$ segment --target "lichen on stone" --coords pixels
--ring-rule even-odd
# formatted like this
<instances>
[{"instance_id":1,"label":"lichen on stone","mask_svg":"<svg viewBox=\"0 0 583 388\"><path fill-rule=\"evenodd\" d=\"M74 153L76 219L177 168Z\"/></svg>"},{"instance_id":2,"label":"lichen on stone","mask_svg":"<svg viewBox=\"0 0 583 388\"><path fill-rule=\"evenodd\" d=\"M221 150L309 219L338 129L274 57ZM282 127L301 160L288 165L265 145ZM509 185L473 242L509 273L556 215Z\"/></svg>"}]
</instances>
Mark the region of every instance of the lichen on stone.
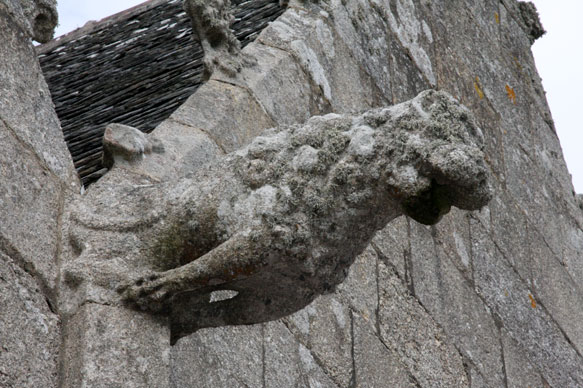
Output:
<instances>
[{"instance_id":1,"label":"lichen on stone","mask_svg":"<svg viewBox=\"0 0 583 388\"><path fill-rule=\"evenodd\" d=\"M423 223L434 224L453 206L473 210L483 207L490 199L488 174L480 147L482 139L469 111L444 92L426 91L410 101L387 108L374 109L359 115L332 114L310 118L305 124L271 129L248 145L189 177L176 182L119 187L118 182L99 181L91 188L73 213L71 234L76 236L78 256L71 268L83 268L76 278L86 276L86 282L98 281L104 287L117 287L125 304L154 312L169 312L187 296L227 289L238 293L235 298L210 304L197 312L196 327L175 328L185 334L200 327L261 322L285 316L305 306L320 294L331 292L344 279L351 264L377 231L397 216L406 214ZM127 280L113 280L101 272L113 269L117 264L122 266L113 278ZM67 287L78 288L82 282L76 281Z\"/></svg>"}]
</instances>

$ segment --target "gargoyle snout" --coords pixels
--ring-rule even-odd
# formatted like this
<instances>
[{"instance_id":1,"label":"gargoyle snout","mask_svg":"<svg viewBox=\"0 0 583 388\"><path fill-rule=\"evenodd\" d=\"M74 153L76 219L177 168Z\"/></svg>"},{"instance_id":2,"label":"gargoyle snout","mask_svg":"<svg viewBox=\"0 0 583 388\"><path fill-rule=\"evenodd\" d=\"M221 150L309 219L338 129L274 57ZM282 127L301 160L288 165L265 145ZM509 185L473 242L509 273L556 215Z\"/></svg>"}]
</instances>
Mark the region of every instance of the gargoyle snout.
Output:
<instances>
[{"instance_id":1,"label":"gargoyle snout","mask_svg":"<svg viewBox=\"0 0 583 388\"><path fill-rule=\"evenodd\" d=\"M466 210L477 210L486 205L490 200L492 195L489 183L489 174L483 158L483 154L476 146L459 144L443 145L432 150L424 165L420 168L418 182L425 182L417 193L405 199L402 205L405 213L420 223L431 225L437 223L443 216L449 212L452 206Z\"/></svg>"},{"instance_id":2,"label":"gargoyle snout","mask_svg":"<svg viewBox=\"0 0 583 388\"><path fill-rule=\"evenodd\" d=\"M439 185L447 189L445 194L453 206L467 210L478 210L487 204L490 200L492 195L489 183L489 174L482 151L475 146L462 144L450 144L439 147L428 157L427 176Z\"/></svg>"}]
</instances>

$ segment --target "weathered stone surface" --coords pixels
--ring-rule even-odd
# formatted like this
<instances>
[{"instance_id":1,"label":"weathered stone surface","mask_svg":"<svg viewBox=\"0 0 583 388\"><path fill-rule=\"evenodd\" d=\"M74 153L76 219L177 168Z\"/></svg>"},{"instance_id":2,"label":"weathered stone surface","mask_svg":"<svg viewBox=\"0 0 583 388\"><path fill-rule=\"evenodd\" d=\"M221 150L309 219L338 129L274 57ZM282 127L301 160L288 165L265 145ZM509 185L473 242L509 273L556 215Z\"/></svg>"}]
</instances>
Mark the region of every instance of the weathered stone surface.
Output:
<instances>
[{"instance_id":1,"label":"weathered stone surface","mask_svg":"<svg viewBox=\"0 0 583 388\"><path fill-rule=\"evenodd\" d=\"M504 356L506 379L508 388L535 387L547 387L536 369L528 361L524 359L524 352L512 337L504 330L502 330L502 341Z\"/></svg>"},{"instance_id":2,"label":"weathered stone surface","mask_svg":"<svg viewBox=\"0 0 583 388\"><path fill-rule=\"evenodd\" d=\"M560 327L574 347L581 355L583 350L583 310L583 294L580 283L573 280L560 261L553 253L540 234L535 230L528 228L529 250L531 260L524 269L529 272L519 272L522 278L527 280L533 291L538 303L542 304Z\"/></svg>"},{"instance_id":3,"label":"weathered stone surface","mask_svg":"<svg viewBox=\"0 0 583 388\"><path fill-rule=\"evenodd\" d=\"M258 62L256 66L243 66L235 78L219 74L154 134L164 143L164 153L149 153L144 160L121 162L95 186L103 195L88 207L88 213L116 218L123 228L110 230L100 220L63 238L63 257L77 258L80 253L91 251L81 243L104 247L62 276L68 282L60 297L77 306L60 311L68 318L63 377L73 388L82 376L93 376L96 387L109 382L157 386L310 387L370 386L469 387L528 386L583 387L581 304L583 213L575 199L529 50L533 32L532 12L514 0L431 2L413 0L381 1L334 0L327 2L294 2L287 15L262 34L262 44L250 48ZM199 168L217 155L249 143L255 135L281 121L292 124L315 112L365 108L371 105L410 98L427 85L437 85L470 107L483 134L487 167L492 171L494 200L479 213L452 212L431 230L403 217L377 233L373 245L363 250L335 294L318 298L316 302L282 320L260 325L202 329L178 341L173 350L172 375L168 370L169 331L167 326L140 312L91 304L119 301L115 287L130 273L138 276L145 267L161 272L177 263L142 262L148 255L139 250L125 262L127 250L159 236L131 232L131 221L148 219L167 198L151 189ZM235 315L248 314L247 324L264 314L274 295L288 301L298 290L295 283L284 283L280 295L266 291L261 302L248 305L246 297L218 300L213 286L200 291L200 298ZM181 319L199 329L200 322L229 323L212 315L221 309L181 312L174 303L171 330L181 330ZM302 153L288 154L277 166L291 164L310 179L309 170L314 164L314 151L306 147ZM208 181L224 179L230 191L236 183L224 169L209 170L207 177L182 182L191 188ZM13 129L0 143L15 141L20 153L33 161L36 148ZM29 171L37 178L36 166L48 173L49 191L60 189L56 171L41 156ZM257 153L264 162L272 131L238 155ZM20 384L46 385L54 364L37 363L41 380ZM104 267L93 289L82 284L87 270ZM146 383L141 368L150 363L161 379ZM361 136L352 150L366 160L367 136ZM3 250L11 253L29 249L24 242L18 250L10 238L3 237ZM417 218L425 216L416 203L406 209ZM241 291L241 283L230 283L219 291ZM365 225L366 221L352 225L351 238ZM104 258L113 258L102 267L89 267ZM101 371L87 366L115 364ZM266 278L259 278L252 286L260 289ZM317 136L317 124L304 135ZM267 284L278 284L278 278L267 277ZM290 305L282 303L276 309L279 314ZM344 239L342 248L357 250ZM85 303L75 316L66 315ZM350 189L360 186L356 178ZM332 271L325 264L319 270Z\"/></svg>"},{"instance_id":4,"label":"weathered stone surface","mask_svg":"<svg viewBox=\"0 0 583 388\"><path fill-rule=\"evenodd\" d=\"M46 299L36 283L34 277L27 273L10 257L0 251L0 386L8 388L25 387L56 387L58 378L58 349L60 342L60 324L59 319L55 313L51 311Z\"/></svg>"},{"instance_id":5,"label":"weathered stone surface","mask_svg":"<svg viewBox=\"0 0 583 388\"><path fill-rule=\"evenodd\" d=\"M464 368L462 357L450 341L448 337L432 318L427 310L412 296L393 270L381 261L379 265L379 316L380 338L390 351L398 355L398 359L405 365L420 387L469 387L468 376Z\"/></svg>"},{"instance_id":6,"label":"weathered stone surface","mask_svg":"<svg viewBox=\"0 0 583 388\"><path fill-rule=\"evenodd\" d=\"M564 333L538 299L531 286L523 281L489 238L483 227L474 220L471 224L472 246L472 257L474 268L474 278L476 290L497 319L501 323L508 334L513 338L523 350L523 355L540 373L543 378L553 387L575 387L583 384L583 360L565 336Z\"/></svg>"},{"instance_id":7,"label":"weathered stone surface","mask_svg":"<svg viewBox=\"0 0 583 388\"><path fill-rule=\"evenodd\" d=\"M123 290L125 299L143 308L154 310L168 310L174 295L185 291L227 289L238 291L239 295L231 301L216 303L207 311L199 310L195 316L199 327L259 322L285 315L311 302L317 295L327 292L343 280L354 257L362 251L375 231L399 214L405 213L425 223L435 223L452 205L473 210L487 203L490 193L480 151L474 144L480 138L468 113L446 94L425 91L415 99L392 108L370 111L359 117L333 115L313 118L303 127L275 130L193 178L168 185L141 185L137 190L130 184L108 207L104 196L122 188L121 183L111 188L111 182L98 183L76 206L73 216L80 231L70 230L80 254L64 274L66 284L95 283L107 288L117 283L124 272L130 280L135 272L157 271L127 282ZM149 243L135 244L125 254L118 250L131 239ZM106 272L120 265L108 283ZM116 216L122 210L133 218ZM307 225L310 229L298 230L297 225ZM210 240L192 240L210 235ZM344 247L348 238L352 248ZM140 211L147 202L148 209ZM306 240L312 241L302 249ZM306 220L311 213L317 216Z\"/></svg>"},{"instance_id":8,"label":"weathered stone surface","mask_svg":"<svg viewBox=\"0 0 583 388\"><path fill-rule=\"evenodd\" d=\"M226 387L263 387L263 362L264 357L263 342L263 329L261 325L228 327L213 329L204 329L191 336L179 340L172 349L172 388L198 387L203 388Z\"/></svg>"},{"instance_id":9,"label":"weathered stone surface","mask_svg":"<svg viewBox=\"0 0 583 388\"><path fill-rule=\"evenodd\" d=\"M274 322L265 324L264 344L265 354L264 374L265 388L294 387L311 387L334 388L341 387L333 382L324 371L318 361L306 346L295 337L281 321Z\"/></svg>"},{"instance_id":10,"label":"weathered stone surface","mask_svg":"<svg viewBox=\"0 0 583 388\"><path fill-rule=\"evenodd\" d=\"M390 223L383 229L377 232L372 241L372 246L375 251L379 255L379 259L384 261L386 265L391 266L396 271L398 276L406 281L410 286L410 254L409 231L409 221L405 215L397 218Z\"/></svg>"},{"instance_id":11,"label":"weathered stone surface","mask_svg":"<svg viewBox=\"0 0 583 388\"><path fill-rule=\"evenodd\" d=\"M388 100L394 102L391 97L393 83L390 65L390 36L387 32L389 28L383 10L374 3L370 4L362 1L332 1L329 11L333 21L333 28L349 50L350 55L371 78L383 97Z\"/></svg>"},{"instance_id":12,"label":"weathered stone surface","mask_svg":"<svg viewBox=\"0 0 583 388\"><path fill-rule=\"evenodd\" d=\"M298 8L291 8L262 32L258 39L260 43L281 49L291 54L310 78L310 81L320 89L321 101L318 102L318 109L323 113L331 111L342 112L361 110L373 107L386 105L387 100L379 90L370 77L350 55L350 51L331 26L331 15L324 11L317 13L313 10Z\"/></svg>"},{"instance_id":13,"label":"weathered stone surface","mask_svg":"<svg viewBox=\"0 0 583 388\"><path fill-rule=\"evenodd\" d=\"M348 303L351 309L358 311L365 319L370 319L376 322L376 317L378 309L378 286L377 253L370 245L363 253L358 256L352 265L346 278L337 288L336 292L339 297L341 297L344 303ZM390 225L395 223L391 221Z\"/></svg>"},{"instance_id":14,"label":"weathered stone surface","mask_svg":"<svg viewBox=\"0 0 583 388\"><path fill-rule=\"evenodd\" d=\"M359 388L371 388L394 387L404 388L411 387L419 387L419 385L412 377L403 363L401 362L398 354L389 350L380 340L369 323L357 314L353 314L352 322L354 335L354 381L353 386Z\"/></svg>"},{"instance_id":15,"label":"weathered stone surface","mask_svg":"<svg viewBox=\"0 0 583 388\"><path fill-rule=\"evenodd\" d=\"M393 103L405 101L409 99L420 91L430 88L430 84L419 68L417 68L411 58L396 39L390 40L390 55L393 85L392 92Z\"/></svg>"},{"instance_id":16,"label":"weathered stone surface","mask_svg":"<svg viewBox=\"0 0 583 388\"><path fill-rule=\"evenodd\" d=\"M201 130L210 136L224 152L231 152L247 144L255 137L261 134L264 130L277 125L245 89L222 82L211 80L205 84L179 108L170 116L170 120ZM213 105L214 109L209 109L209 104Z\"/></svg>"},{"instance_id":17,"label":"weathered stone surface","mask_svg":"<svg viewBox=\"0 0 583 388\"><path fill-rule=\"evenodd\" d=\"M206 133L199 129L182 124L168 118L157 127L154 136L161 140L165 151L161 153L154 153L136 163L132 163L129 169L154 178L161 181L175 180L193 174L203 166L211 162L224 153L216 142Z\"/></svg>"},{"instance_id":18,"label":"weathered stone surface","mask_svg":"<svg viewBox=\"0 0 583 388\"><path fill-rule=\"evenodd\" d=\"M488 231L496 242L498 247L519 272L529 271L529 250L522 244L517 244L516 241L527 241L528 226L528 221L524 212L519 206L517 201L511 197L504 190L499 190L499 194L492 199L487 208L488 216L481 219L487 221L481 223Z\"/></svg>"},{"instance_id":19,"label":"weathered stone surface","mask_svg":"<svg viewBox=\"0 0 583 388\"><path fill-rule=\"evenodd\" d=\"M55 2L50 0L26 1L0 0L0 122L0 143L2 150L0 157L0 265L0 387L56 387L58 383L58 357L61 331L60 320L55 311L56 307L55 287L57 274L57 242L59 238L58 222L64 186L75 187L74 170L63 140L47 89L39 69L31 38L41 41L49 39L56 21Z\"/></svg>"},{"instance_id":20,"label":"weathered stone surface","mask_svg":"<svg viewBox=\"0 0 583 388\"><path fill-rule=\"evenodd\" d=\"M471 388L489 388L490 386L488 385L486 380L475 367L469 367L470 387Z\"/></svg>"},{"instance_id":21,"label":"weathered stone surface","mask_svg":"<svg viewBox=\"0 0 583 388\"><path fill-rule=\"evenodd\" d=\"M469 213L453 209L433 230L433 239L441 254L449 259L465 279L471 280L473 275L471 265L471 240L469 230L469 220L468 222ZM482 209L480 213L488 211L486 209Z\"/></svg>"},{"instance_id":22,"label":"weathered stone surface","mask_svg":"<svg viewBox=\"0 0 583 388\"><path fill-rule=\"evenodd\" d=\"M231 10L231 4L230 0L185 0L183 3L184 9L188 14L191 19L194 31L197 35L204 52L204 66L203 79L208 80L214 71L218 70L232 77L236 76L241 70L244 64L244 57L241 52L240 44L230 27L234 19Z\"/></svg>"},{"instance_id":23,"label":"weathered stone surface","mask_svg":"<svg viewBox=\"0 0 583 388\"><path fill-rule=\"evenodd\" d=\"M351 314L349 308L345 305L334 295L326 295L317 299L310 305L305 314L293 315L285 319L291 332L302 339L302 343L310 349L311 353L318 361L320 365L339 387L349 386L353 376L353 365L352 350L353 344L351 320Z\"/></svg>"},{"instance_id":24,"label":"weathered stone surface","mask_svg":"<svg viewBox=\"0 0 583 388\"><path fill-rule=\"evenodd\" d=\"M437 87L437 79L434 68L435 59L433 58L433 33L427 21L431 22L427 8L432 6L422 2L416 2L412 0L403 0L395 2L380 1L381 9L384 11L385 17L395 37L394 41L398 41L402 48L396 51L398 53L407 53L414 65L406 68L393 67L394 74L405 73L412 67L416 68L421 74L423 79L432 87Z\"/></svg>"},{"instance_id":25,"label":"weathered stone surface","mask_svg":"<svg viewBox=\"0 0 583 388\"><path fill-rule=\"evenodd\" d=\"M502 354L498 329L486 306L474 291L470 285L450 260L441 246L434 243L433 236L435 232L429 228L412 222L411 227L412 282L415 295L420 302L442 328L461 354L470 359L484 379L486 386L504 386L504 378Z\"/></svg>"},{"instance_id":26,"label":"weathered stone surface","mask_svg":"<svg viewBox=\"0 0 583 388\"><path fill-rule=\"evenodd\" d=\"M0 210L3 214L0 226L0 251L7 253L21 266L39 277L44 292L52 298L56 279L56 245L58 237L57 223L62 196L62 186L68 186L74 190L79 190L70 156L67 151L45 82L42 76L30 38L35 35L42 40L49 28L51 36L56 19L55 2L48 0L44 1L4 1L0 3L0 62L0 141L3 151L0 157Z\"/></svg>"},{"instance_id":27,"label":"weathered stone surface","mask_svg":"<svg viewBox=\"0 0 583 388\"><path fill-rule=\"evenodd\" d=\"M265 110L273 121L280 125L285 124L296 124L305 122L311 116L322 113L322 104L320 92L311 86L308 78L291 54L283 50L261 44L251 44L243 51L249 56L255 58L256 64L248 67L243 67L239 75L234 78L227 77L220 72L214 75L213 78L238 85L250 91ZM277 90L285 90L287 93L273 93Z\"/></svg>"},{"instance_id":28,"label":"weathered stone surface","mask_svg":"<svg viewBox=\"0 0 583 388\"><path fill-rule=\"evenodd\" d=\"M518 4L520 12L520 17L523 23L523 27L532 44L537 39L541 37L546 33L539 18L538 12L535 6L532 2L519 2Z\"/></svg>"},{"instance_id":29,"label":"weathered stone surface","mask_svg":"<svg viewBox=\"0 0 583 388\"><path fill-rule=\"evenodd\" d=\"M129 126L113 123L106 127L103 140L104 154L104 164L107 168L111 168L114 163L121 165L131 164L142 160L152 153L164 153L164 145L160 140L153 136L148 136L137 129Z\"/></svg>"},{"instance_id":30,"label":"weathered stone surface","mask_svg":"<svg viewBox=\"0 0 583 388\"><path fill-rule=\"evenodd\" d=\"M151 183L159 183L165 181L174 181L197 172L200 168L208 164L224 153L214 141L207 134L200 130L168 119L156 128L156 134L147 135L136 129L125 125L111 124L106 129L104 140L104 163L110 170L100 181L99 186L123 184L141 178Z\"/></svg>"},{"instance_id":31,"label":"weathered stone surface","mask_svg":"<svg viewBox=\"0 0 583 388\"><path fill-rule=\"evenodd\" d=\"M5 9L0 9L0 39L3 43L0 49L0 82L2 89L0 96L0 123L11 131L25 146L33 151L42 164L66 184L74 184L76 180L71 158L64 142L57 117L55 113L48 89L41 72L32 43L22 33L17 25L22 19L15 20L7 14ZM31 15L45 12L38 9L33 1L16 1L12 0L8 2L8 10L23 6L25 13ZM54 1L47 0L40 3L49 4L54 8ZM4 7L6 3L0 3L0 7Z\"/></svg>"},{"instance_id":32,"label":"weathered stone surface","mask_svg":"<svg viewBox=\"0 0 583 388\"><path fill-rule=\"evenodd\" d=\"M69 229L66 234L71 246L63 266L62 309L68 314L87 301L102 303L120 303L115 293L118 288L126 302L145 309L166 312L172 310L174 296L192 298L186 291L204 295L216 290L232 290L240 293L231 300L191 305L173 319L173 339L178 338L203 327L260 322L284 316L310 303L317 295L329 292L346 277L348 268L376 231L397 215L405 213L425 223L434 223L453 206L475 209L487 203L490 193L479 147L480 135L467 111L446 94L426 91L409 102L389 108L373 110L359 116L332 115L312 118L304 127L281 128L255 140L252 144L183 180L158 184L149 177L116 168L71 205ZM128 143L142 144L153 141L144 137ZM132 163L122 158L121 165Z\"/></svg>"},{"instance_id":33,"label":"weathered stone surface","mask_svg":"<svg viewBox=\"0 0 583 388\"><path fill-rule=\"evenodd\" d=\"M57 181L39 161L34 154L23 146L0 121L0 142L3 146L3 151L0 156L0 211L3 215L0 224L0 251L10 254L15 259L19 261L19 265L26 268L34 274L39 276L45 286L51 289L55 287L57 273L56 262L58 228L57 224L61 198L61 188Z\"/></svg>"},{"instance_id":34,"label":"weathered stone surface","mask_svg":"<svg viewBox=\"0 0 583 388\"><path fill-rule=\"evenodd\" d=\"M58 19L55 0L37 0L31 1L3 0L0 4L2 8L2 13L7 13L20 28L26 32L28 38L32 38L39 42L45 43L52 38L54 29L57 25Z\"/></svg>"},{"instance_id":35,"label":"weathered stone surface","mask_svg":"<svg viewBox=\"0 0 583 388\"><path fill-rule=\"evenodd\" d=\"M170 335L167 323L163 318L150 316L146 314L116 307L87 303L72 317L65 322L62 355L64 368L61 376L63 388L91 387L96 388L126 387L133 388L168 387L170 379Z\"/></svg>"}]
</instances>

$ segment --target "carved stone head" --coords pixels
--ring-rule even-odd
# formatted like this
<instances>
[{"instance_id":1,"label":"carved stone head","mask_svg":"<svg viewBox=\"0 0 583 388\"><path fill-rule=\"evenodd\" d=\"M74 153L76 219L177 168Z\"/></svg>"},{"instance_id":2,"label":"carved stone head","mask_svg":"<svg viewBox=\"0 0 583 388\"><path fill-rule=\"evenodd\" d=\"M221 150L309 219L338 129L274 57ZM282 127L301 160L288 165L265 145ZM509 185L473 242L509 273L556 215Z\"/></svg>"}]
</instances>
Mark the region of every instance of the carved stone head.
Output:
<instances>
[{"instance_id":1,"label":"carved stone head","mask_svg":"<svg viewBox=\"0 0 583 388\"><path fill-rule=\"evenodd\" d=\"M491 200L491 191L488 181L489 172L484 162L483 147L483 135L476 124L472 114L447 93L432 90L428 90L408 102L380 111L375 111L368 120L385 120L385 115L390 116L391 125L404 130L403 134L393 139L390 150L393 162L389 184L396 192L396 196L402 198L401 205L405 214L424 224L436 224L453 206L468 210L478 210ZM395 150L401 148L408 149L395 159Z\"/></svg>"},{"instance_id":2,"label":"carved stone head","mask_svg":"<svg viewBox=\"0 0 583 388\"><path fill-rule=\"evenodd\" d=\"M0 0L0 11L3 7L7 12L29 37L41 43L45 43L52 39L54 30L58 23L58 16L56 8L56 0Z\"/></svg>"}]
</instances>

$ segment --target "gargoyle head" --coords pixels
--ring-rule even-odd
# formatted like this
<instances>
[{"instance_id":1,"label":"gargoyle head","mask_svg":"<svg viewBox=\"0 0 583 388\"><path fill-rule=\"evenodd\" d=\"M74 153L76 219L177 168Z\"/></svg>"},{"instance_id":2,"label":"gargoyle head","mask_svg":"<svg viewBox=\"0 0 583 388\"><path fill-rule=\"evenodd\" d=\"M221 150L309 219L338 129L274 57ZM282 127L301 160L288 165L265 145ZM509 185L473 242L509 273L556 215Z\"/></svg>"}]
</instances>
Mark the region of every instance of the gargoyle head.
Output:
<instances>
[{"instance_id":1,"label":"gargoyle head","mask_svg":"<svg viewBox=\"0 0 583 388\"><path fill-rule=\"evenodd\" d=\"M33 39L41 43L45 43L52 39L54 30L58 23L58 17L55 0L0 0L0 8L5 7L9 13L20 27Z\"/></svg>"},{"instance_id":2,"label":"gargoyle head","mask_svg":"<svg viewBox=\"0 0 583 388\"><path fill-rule=\"evenodd\" d=\"M476 210L486 205L491 198L491 191L488 182L488 169L484 163L483 144L483 137L470 112L447 93L430 90L422 93L412 100L387 109L390 125L405 129L392 139L393 145L387 149L393 154L392 170L388 179L389 186L400 200L403 212L422 224L434 224L454 206L466 210ZM404 152L393 152L400 147Z\"/></svg>"}]
</instances>

